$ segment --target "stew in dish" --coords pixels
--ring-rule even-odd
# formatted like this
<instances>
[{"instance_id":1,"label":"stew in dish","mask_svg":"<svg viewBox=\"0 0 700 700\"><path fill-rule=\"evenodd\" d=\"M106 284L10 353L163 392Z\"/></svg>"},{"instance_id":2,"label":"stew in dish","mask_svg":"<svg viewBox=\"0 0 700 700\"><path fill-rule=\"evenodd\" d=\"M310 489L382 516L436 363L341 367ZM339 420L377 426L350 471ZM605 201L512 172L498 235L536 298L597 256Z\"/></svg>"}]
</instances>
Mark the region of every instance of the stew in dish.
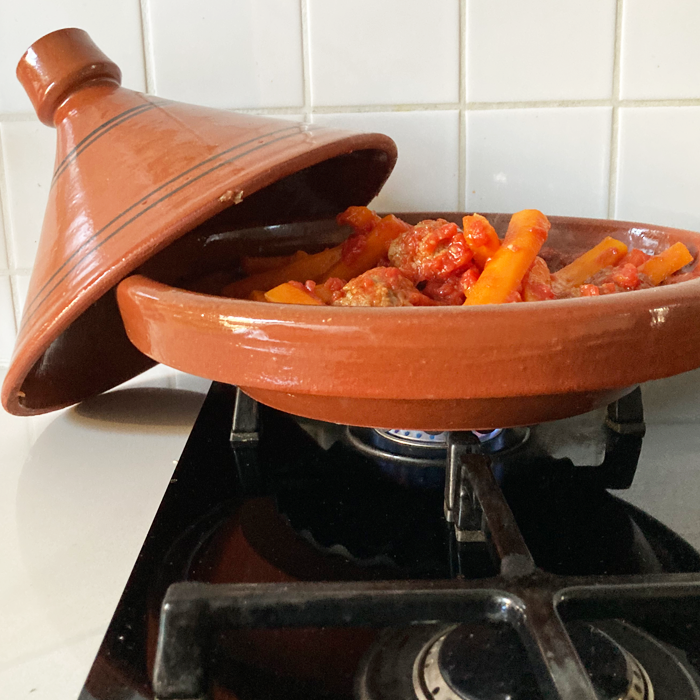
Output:
<instances>
[{"instance_id":1,"label":"stew in dish","mask_svg":"<svg viewBox=\"0 0 700 700\"><path fill-rule=\"evenodd\" d=\"M344 243L315 254L300 251L289 257L247 257L241 262L248 276L225 286L223 295L268 302L344 306L412 306L475 305L540 301L625 292L669 283L694 258L684 244L679 241L657 255L650 255L609 236L564 267L544 246L550 226L547 216L536 210L524 210L512 215L505 238L501 240L485 217L475 214L463 218L462 227L442 219L426 220L412 226L392 215L381 217L366 207L350 207L337 217L338 224L352 226L353 233Z\"/></svg>"}]
</instances>

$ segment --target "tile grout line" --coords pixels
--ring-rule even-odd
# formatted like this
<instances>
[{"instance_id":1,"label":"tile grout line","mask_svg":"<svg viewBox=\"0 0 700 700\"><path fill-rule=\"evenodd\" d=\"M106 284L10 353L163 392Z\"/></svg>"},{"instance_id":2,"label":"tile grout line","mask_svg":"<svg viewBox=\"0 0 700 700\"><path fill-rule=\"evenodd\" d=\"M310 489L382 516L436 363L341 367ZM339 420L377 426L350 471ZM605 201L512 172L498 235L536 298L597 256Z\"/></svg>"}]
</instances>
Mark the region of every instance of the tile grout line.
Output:
<instances>
[{"instance_id":1,"label":"tile grout line","mask_svg":"<svg viewBox=\"0 0 700 700\"><path fill-rule=\"evenodd\" d=\"M457 176L458 198L458 211L466 211L466 191L467 153L466 114L467 92L466 80L467 74L467 15L466 0L460 0L459 5L459 68L458 72L459 90L458 158L458 172Z\"/></svg>"},{"instance_id":2,"label":"tile grout line","mask_svg":"<svg viewBox=\"0 0 700 700\"><path fill-rule=\"evenodd\" d=\"M601 99L501 102L473 102L390 104L321 106L311 107L310 83L308 87L309 97L305 96L304 105L257 108L233 108L229 110L245 114L258 114L281 115L310 111L321 114L390 112L425 111L449 111L453 110L478 111L488 110L499 111L524 109L595 107L642 108L651 107L700 107L700 98L627 100L619 99ZM28 113L2 113L0 117L0 123L8 122L36 122L36 115ZM155 89L155 78L148 78L152 83L152 89Z\"/></svg>"},{"instance_id":3,"label":"tile grout line","mask_svg":"<svg viewBox=\"0 0 700 700\"><path fill-rule=\"evenodd\" d=\"M610 138L608 198L607 216L610 220L615 217L616 209L617 179L619 170L619 126L620 92L620 76L622 32L623 0L617 0L616 5L613 73L612 80L612 111L611 134Z\"/></svg>"},{"instance_id":4,"label":"tile grout line","mask_svg":"<svg viewBox=\"0 0 700 700\"><path fill-rule=\"evenodd\" d=\"M142 44L144 63L144 67L146 82L146 93L151 94L156 94L155 65L155 61L153 49L151 26L149 7L149 0L140 0L140 12L142 39Z\"/></svg>"},{"instance_id":5,"label":"tile grout line","mask_svg":"<svg viewBox=\"0 0 700 700\"><path fill-rule=\"evenodd\" d=\"M311 122L313 113L312 104L312 95L310 69L311 60L310 51L309 14L308 0L299 0L300 4L300 18L301 22L300 29L301 33L302 63L303 108L305 121Z\"/></svg>"},{"instance_id":6,"label":"tile grout line","mask_svg":"<svg viewBox=\"0 0 700 700\"><path fill-rule=\"evenodd\" d=\"M520 102L471 102L391 104L319 106L313 106L313 112L317 114L428 111L448 111L462 109L469 111L482 111L486 110L501 111L520 109L544 109L594 107L610 107L614 105L627 108L666 107L700 107L700 98L680 99L619 100L607 99L563 100ZM268 107L266 108L237 108L233 111L249 114L290 114L299 113L300 107Z\"/></svg>"}]
</instances>

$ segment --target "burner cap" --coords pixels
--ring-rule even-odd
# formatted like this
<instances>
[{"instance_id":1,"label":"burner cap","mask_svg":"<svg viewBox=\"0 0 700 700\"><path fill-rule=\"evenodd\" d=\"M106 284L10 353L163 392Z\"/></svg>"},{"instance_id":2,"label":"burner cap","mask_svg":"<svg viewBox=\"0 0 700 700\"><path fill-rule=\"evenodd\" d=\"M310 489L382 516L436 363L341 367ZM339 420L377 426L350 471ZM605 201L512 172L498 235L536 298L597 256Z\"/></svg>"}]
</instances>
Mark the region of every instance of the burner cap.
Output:
<instances>
[{"instance_id":1,"label":"burner cap","mask_svg":"<svg viewBox=\"0 0 700 700\"><path fill-rule=\"evenodd\" d=\"M381 639L366 659L359 678L358 693L361 700L384 700L391 697L400 697L393 691L400 690L402 697L414 697L423 700L541 700L542 696L525 649L515 629L507 623L483 621L454 626L425 625L407 629L390 631ZM653 700L654 694L649 677L636 658L602 630L588 623L573 622L567 624L567 630L600 700Z\"/></svg>"},{"instance_id":2,"label":"burner cap","mask_svg":"<svg viewBox=\"0 0 700 700\"><path fill-rule=\"evenodd\" d=\"M540 697L539 689L524 647L515 629L507 623L490 623L484 622L459 626L436 642L428 653L424 667L424 678L439 686L440 680L460 698L471 700L529 700ZM587 624L573 623L568 625L568 632L600 700L643 700L649 696L635 692L635 671L638 663L605 633ZM438 664L429 666L430 657L436 657Z\"/></svg>"}]
</instances>

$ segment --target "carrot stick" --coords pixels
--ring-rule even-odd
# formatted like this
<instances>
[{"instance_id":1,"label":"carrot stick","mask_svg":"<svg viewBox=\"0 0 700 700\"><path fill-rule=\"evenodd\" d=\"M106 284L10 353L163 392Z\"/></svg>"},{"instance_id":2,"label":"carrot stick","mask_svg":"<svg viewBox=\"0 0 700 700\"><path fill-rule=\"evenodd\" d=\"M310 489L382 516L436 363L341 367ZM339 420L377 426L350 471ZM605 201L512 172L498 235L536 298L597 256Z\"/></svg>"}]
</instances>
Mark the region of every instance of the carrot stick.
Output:
<instances>
[{"instance_id":1,"label":"carrot stick","mask_svg":"<svg viewBox=\"0 0 700 700\"><path fill-rule=\"evenodd\" d=\"M332 266L340 260L342 252L342 244L316 254L303 257L285 266L256 274L234 282L226 286L222 291L222 295L237 298L246 298L252 292L256 290L267 291L283 283L291 280L303 283L310 279L316 281Z\"/></svg>"},{"instance_id":2,"label":"carrot stick","mask_svg":"<svg viewBox=\"0 0 700 700\"><path fill-rule=\"evenodd\" d=\"M350 225L356 232L367 233L379 223L381 219L376 213L365 206L350 206L336 217L336 222L340 225Z\"/></svg>"},{"instance_id":3,"label":"carrot stick","mask_svg":"<svg viewBox=\"0 0 700 700\"><path fill-rule=\"evenodd\" d=\"M555 298L551 283L551 275L546 262L543 258L537 256L525 276L522 285L523 289L522 294L523 301L541 301Z\"/></svg>"},{"instance_id":4,"label":"carrot stick","mask_svg":"<svg viewBox=\"0 0 700 700\"><path fill-rule=\"evenodd\" d=\"M277 303L315 305L323 305L322 301L314 296L305 288L288 283L283 283L264 293L265 301Z\"/></svg>"},{"instance_id":5,"label":"carrot stick","mask_svg":"<svg viewBox=\"0 0 700 700\"><path fill-rule=\"evenodd\" d=\"M473 259L477 266L482 270L488 261L496 252L500 248L501 243L496 232L486 218L478 214L463 217L463 232L467 245L472 251L474 256Z\"/></svg>"},{"instance_id":6,"label":"carrot stick","mask_svg":"<svg viewBox=\"0 0 700 700\"><path fill-rule=\"evenodd\" d=\"M599 271L616 263L627 253L627 247L624 243L608 236L594 247L557 272L552 275L552 280L556 287L572 287L581 285Z\"/></svg>"},{"instance_id":7,"label":"carrot stick","mask_svg":"<svg viewBox=\"0 0 700 700\"><path fill-rule=\"evenodd\" d=\"M684 244L679 241L661 253L651 258L639 267L638 271L643 274L650 280L653 285L658 285L669 276L683 267L692 261L693 257Z\"/></svg>"},{"instance_id":8,"label":"carrot stick","mask_svg":"<svg viewBox=\"0 0 700 700\"><path fill-rule=\"evenodd\" d=\"M546 239L551 224L542 213L536 210L524 210L513 215L509 224L508 230L502 245L486 265L481 275L474 285L468 291L464 305L476 305L496 303L504 303L518 288L522 280Z\"/></svg>"},{"instance_id":9,"label":"carrot stick","mask_svg":"<svg viewBox=\"0 0 700 700\"><path fill-rule=\"evenodd\" d=\"M341 259L322 275L321 282L333 277L349 280L377 266L380 260L387 254L390 243L402 233L410 229L410 225L404 222L393 215L389 215L384 217L371 229L362 242L362 248L357 254L353 255L351 260Z\"/></svg>"}]
</instances>

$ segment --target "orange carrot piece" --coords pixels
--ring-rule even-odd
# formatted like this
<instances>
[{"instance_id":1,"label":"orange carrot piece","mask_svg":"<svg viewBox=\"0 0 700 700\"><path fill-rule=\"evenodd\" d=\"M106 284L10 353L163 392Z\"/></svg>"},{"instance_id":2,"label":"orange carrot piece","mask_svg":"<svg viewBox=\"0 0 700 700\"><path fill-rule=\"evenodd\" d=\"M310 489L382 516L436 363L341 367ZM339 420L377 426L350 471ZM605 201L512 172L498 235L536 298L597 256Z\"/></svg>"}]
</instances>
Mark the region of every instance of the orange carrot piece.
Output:
<instances>
[{"instance_id":1,"label":"orange carrot piece","mask_svg":"<svg viewBox=\"0 0 700 700\"><path fill-rule=\"evenodd\" d=\"M523 301L540 301L554 299L555 295L552 289L550 272L546 262L543 258L537 256L523 279L523 290L522 295Z\"/></svg>"},{"instance_id":2,"label":"orange carrot piece","mask_svg":"<svg viewBox=\"0 0 700 700\"><path fill-rule=\"evenodd\" d=\"M599 271L616 263L627 253L627 247L624 243L608 236L597 245L557 272L552 275L552 280L555 287L572 287L581 285Z\"/></svg>"},{"instance_id":3,"label":"orange carrot piece","mask_svg":"<svg viewBox=\"0 0 700 700\"><path fill-rule=\"evenodd\" d=\"M246 256L241 259L241 267L246 274L251 275L283 267L297 260L308 257L308 253L304 251L298 251L292 255L282 256Z\"/></svg>"},{"instance_id":4,"label":"orange carrot piece","mask_svg":"<svg viewBox=\"0 0 700 700\"><path fill-rule=\"evenodd\" d=\"M310 279L316 281L330 268L340 260L343 246L339 245L316 254L308 255L280 268L266 271L236 281L226 286L222 291L223 296L246 298L253 291L258 290L267 291L283 283L291 280L303 283Z\"/></svg>"},{"instance_id":5,"label":"orange carrot piece","mask_svg":"<svg viewBox=\"0 0 700 700\"><path fill-rule=\"evenodd\" d=\"M351 206L337 216L336 221L338 225L350 225L357 233L367 233L379 223L381 219L376 213L365 206Z\"/></svg>"},{"instance_id":6,"label":"orange carrot piece","mask_svg":"<svg viewBox=\"0 0 700 700\"><path fill-rule=\"evenodd\" d=\"M265 301L277 303L315 305L323 305L323 302L315 296L301 284L297 285L290 283L283 283L264 293Z\"/></svg>"},{"instance_id":7,"label":"orange carrot piece","mask_svg":"<svg viewBox=\"0 0 700 700\"><path fill-rule=\"evenodd\" d=\"M482 271L486 264L501 246L501 242L496 232L486 218L478 214L463 217L463 232L467 245L472 251L474 256L473 260Z\"/></svg>"},{"instance_id":8,"label":"orange carrot piece","mask_svg":"<svg viewBox=\"0 0 700 700\"><path fill-rule=\"evenodd\" d=\"M638 271L646 276L653 285L658 285L668 277L692 261L693 257L684 244L679 241L661 253L651 258L639 267Z\"/></svg>"},{"instance_id":9,"label":"orange carrot piece","mask_svg":"<svg viewBox=\"0 0 700 700\"><path fill-rule=\"evenodd\" d=\"M380 260L387 254L390 243L402 233L410 229L410 225L391 214L382 218L369 232L362 243L361 250L355 249L351 260L341 259L322 275L321 282L333 277L349 280L377 266Z\"/></svg>"},{"instance_id":10,"label":"orange carrot piece","mask_svg":"<svg viewBox=\"0 0 700 700\"><path fill-rule=\"evenodd\" d=\"M476 305L506 302L518 289L523 278L536 257L546 238L551 225L547 218L538 210L524 210L513 215L509 224L508 230L502 245L487 264L478 280L468 291L465 305Z\"/></svg>"}]
</instances>

